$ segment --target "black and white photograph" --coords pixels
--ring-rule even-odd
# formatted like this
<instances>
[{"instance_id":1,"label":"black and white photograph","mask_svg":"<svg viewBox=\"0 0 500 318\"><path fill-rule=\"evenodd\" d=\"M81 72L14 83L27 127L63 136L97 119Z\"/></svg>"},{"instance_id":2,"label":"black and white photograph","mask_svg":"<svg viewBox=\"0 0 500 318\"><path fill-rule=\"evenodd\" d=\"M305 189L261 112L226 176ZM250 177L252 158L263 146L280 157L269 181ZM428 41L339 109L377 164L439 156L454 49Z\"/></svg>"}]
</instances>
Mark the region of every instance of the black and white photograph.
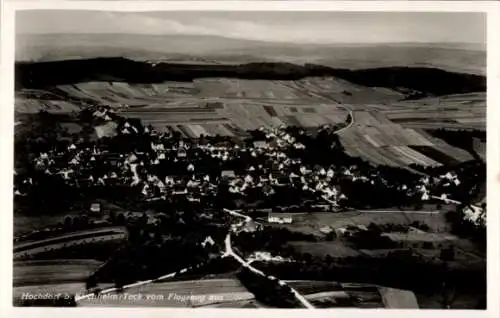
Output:
<instances>
[{"instance_id":1,"label":"black and white photograph","mask_svg":"<svg viewBox=\"0 0 500 318\"><path fill-rule=\"evenodd\" d=\"M89 307L383 309L487 309L486 192L486 142L487 14L483 12L283 11L112 11L96 10L20 10L15 14L13 218L13 266L12 305L18 307Z\"/></svg>"}]
</instances>

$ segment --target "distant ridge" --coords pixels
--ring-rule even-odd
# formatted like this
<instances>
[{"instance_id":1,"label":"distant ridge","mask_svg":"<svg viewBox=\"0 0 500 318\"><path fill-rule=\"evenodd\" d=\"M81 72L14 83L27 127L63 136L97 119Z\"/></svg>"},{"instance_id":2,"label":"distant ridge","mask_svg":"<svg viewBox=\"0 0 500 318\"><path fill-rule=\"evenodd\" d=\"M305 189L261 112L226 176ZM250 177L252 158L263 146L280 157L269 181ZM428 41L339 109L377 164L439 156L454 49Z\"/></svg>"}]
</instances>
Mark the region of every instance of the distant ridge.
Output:
<instances>
[{"instance_id":1,"label":"distant ridge","mask_svg":"<svg viewBox=\"0 0 500 318\"><path fill-rule=\"evenodd\" d=\"M486 51L484 45L480 43L342 43L326 44L300 44L288 42L269 42L202 35L143 35L121 34L51 34L47 35L18 35L16 39L16 60L37 62L106 57L114 57L118 56L140 61L183 61L187 62L200 61L216 61L221 64L238 64L261 61L270 62L288 62L296 64L313 63L341 68L358 69L399 66L415 66L422 65L452 71L475 74L485 74L486 66Z\"/></svg>"},{"instance_id":2,"label":"distant ridge","mask_svg":"<svg viewBox=\"0 0 500 318\"><path fill-rule=\"evenodd\" d=\"M165 81L191 81L197 78L218 77L248 79L289 80L297 80L307 77L337 77L359 85L397 89L408 89L435 96L475 92L481 92L486 90L486 78L483 76L450 72L433 68L415 67L392 67L358 70L343 69L314 64L297 65L292 63L277 62L273 63L252 63L229 65L201 64L152 63L136 61L124 58L96 58L90 59L32 63L30 62L18 62L15 67L16 77L16 89L29 88L45 88L59 85L95 81L113 81L135 83L157 83Z\"/></svg>"}]
</instances>

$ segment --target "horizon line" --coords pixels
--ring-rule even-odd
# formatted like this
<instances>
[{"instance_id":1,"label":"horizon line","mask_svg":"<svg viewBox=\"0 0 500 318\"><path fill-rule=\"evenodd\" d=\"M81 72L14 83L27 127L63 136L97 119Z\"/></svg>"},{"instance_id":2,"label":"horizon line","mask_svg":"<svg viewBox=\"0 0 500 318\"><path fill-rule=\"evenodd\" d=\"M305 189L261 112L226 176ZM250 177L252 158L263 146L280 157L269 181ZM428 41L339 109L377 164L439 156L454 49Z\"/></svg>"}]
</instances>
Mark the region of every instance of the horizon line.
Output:
<instances>
[{"instance_id":1,"label":"horizon line","mask_svg":"<svg viewBox=\"0 0 500 318\"><path fill-rule=\"evenodd\" d=\"M332 46L338 45L361 46L394 45L441 45L472 46L481 47L481 50L486 50L487 46L487 42L482 42L434 41L399 41L377 42L345 42L341 41L337 42L298 42L282 40L273 40L251 39L232 36L205 34L177 34L173 33L169 34L128 33L112 32L108 33L104 32L98 33L66 33L62 32L46 33L34 33L17 33L15 37L22 36L56 36L61 35L84 36L131 36L160 37L197 37L218 38L246 42L253 42L269 44L294 45Z\"/></svg>"}]
</instances>

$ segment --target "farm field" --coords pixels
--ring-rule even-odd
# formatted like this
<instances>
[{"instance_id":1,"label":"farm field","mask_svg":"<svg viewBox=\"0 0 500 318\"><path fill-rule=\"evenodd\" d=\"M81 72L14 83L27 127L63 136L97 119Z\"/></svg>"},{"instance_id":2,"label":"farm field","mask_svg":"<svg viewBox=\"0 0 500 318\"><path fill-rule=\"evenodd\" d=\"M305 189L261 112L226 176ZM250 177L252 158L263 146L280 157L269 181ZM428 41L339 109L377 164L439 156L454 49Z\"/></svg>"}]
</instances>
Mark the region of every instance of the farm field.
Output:
<instances>
[{"instance_id":1,"label":"farm field","mask_svg":"<svg viewBox=\"0 0 500 318\"><path fill-rule=\"evenodd\" d=\"M247 290L237 279L211 279L210 280L176 281L170 282L149 284L144 286L129 289L125 294L121 293L111 293L102 298L88 299L79 302L78 306L86 307L90 306L107 307L149 307L153 306L164 307L200 307L212 305L213 306L233 303L237 307L241 307L248 303L255 302L254 295ZM48 293L52 294L61 293L80 294L85 293L85 283L55 283L16 287L14 289L14 297L19 297L24 293ZM141 300L135 299L126 299L126 294L131 295L137 295L141 294L144 296ZM99 288L106 288L111 287L110 285L103 285ZM146 299L145 295L151 295L151 299Z\"/></svg>"},{"instance_id":2,"label":"farm field","mask_svg":"<svg viewBox=\"0 0 500 318\"><path fill-rule=\"evenodd\" d=\"M14 247L14 260L18 261L30 259L34 257L46 259L61 258L72 258L76 255L86 255L79 258L92 258L96 257L100 259L96 254L99 255L96 251L108 251L113 249L122 241L126 238L127 234L126 229L121 227L103 227L90 230L78 231L41 239L34 241L25 241L15 242ZM82 254L77 253L82 253L82 249L86 251ZM87 247L92 246L92 248Z\"/></svg>"},{"instance_id":3,"label":"farm field","mask_svg":"<svg viewBox=\"0 0 500 318\"><path fill-rule=\"evenodd\" d=\"M273 224L272 226L286 227L291 230L298 231L309 234L323 235L320 231L321 227L329 226L334 229L339 228L344 228L348 226L364 225L367 226L371 223L381 225L391 223L395 224L408 225L415 221L428 225L431 232L440 233L449 232L450 229L445 217L445 211L442 210L437 213L420 213L420 211L389 211L354 211L333 213L323 212L317 212L305 215L301 215L298 217L294 217L292 224L277 225ZM431 212L435 209L426 209L427 211Z\"/></svg>"},{"instance_id":4,"label":"farm field","mask_svg":"<svg viewBox=\"0 0 500 318\"><path fill-rule=\"evenodd\" d=\"M191 307L214 308L270 308L256 300L254 295L249 292L237 279L209 279L211 280L179 281L150 284L129 290L125 293L115 293L107 294L98 299L92 298L80 301L77 306L86 307L163 307L182 308ZM345 307L350 305L344 304L335 305L335 300L345 300L356 298L360 303L355 304L365 308L402 308L383 300L385 296L382 292L382 288L373 285L341 283L326 281L285 281L292 287L296 289L309 300L314 303L326 300L334 302L329 307ZM58 283L47 285L37 285L18 287L14 287L14 297L18 298L24 293L48 293L53 294L62 293L79 294L84 292L85 287L83 283ZM395 289L393 297L399 297L409 292ZM126 299L127 295L135 296L142 295L140 300ZM105 289L111 286L98 286ZM150 295L148 300L145 295Z\"/></svg>"},{"instance_id":5,"label":"farm field","mask_svg":"<svg viewBox=\"0 0 500 318\"><path fill-rule=\"evenodd\" d=\"M484 142L476 138L475 138L473 142L474 151L480 156L482 160L486 162L486 158L487 152L486 142Z\"/></svg>"},{"instance_id":6,"label":"farm field","mask_svg":"<svg viewBox=\"0 0 500 318\"><path fill-rule=\"evenodd\" d=\"M402 125L392 121L381 112L361 110L357 110L353 112L355 123L350 129L340 134L341 141L349 155L354 156L358 156L375 164L406 167L411 164L416 164L426 166L436 166L448 163L452 160L455 162L462 162L474 159L467 151L449 145L437 138L431 136L421 129L406 128Z\"/></svg>"},{"instance_id":7,"label":"farm field","mask_svg":"<svg viewBox=\"0 0 500 318\"><path fill-rule=\"evenodd\" d=\"M231 301L206 305L199 307L206 308L243 308L241 309L248 308L272 308L256 300L244 300L242 301Z\"/></svg>"},{"instance_id":8,"label":"farm field","mask_svg":"<svg viewBox=\"0 0 500 318\"><path fill-rule=\"evenodd\" d=\"M31 98L20 97L16 97L15 102L16 112L23 113L35 113L44 110L49 111L55 113L66 113L74 111L79 111L80 107L77 105L68 101L52 100L43 100Z\"/></svg>"},{"instance_id":9,"label":"farm field","mask_svg":"<svg viewBox=\"0 0 500 318\"><path fill-rule=\"evenodd\" d=\"M460 239L454 244L457 248L455 250L454 261L449 262L450 268L464 269L471 268L484 268L486 265L485 255L479 255L476 249L465 241ZM414 252L427 260L431 262L439 260L440 252L439 250L415 249Z\"/></svg>"},{"instance_id":10,"label":"farm field","mask_svg":"<svg viewBox=\"0 0 500 318\"><path fill-rule=\"evenodd\" d=\"M64 217L60 215L46 215L42 216L20 215L16 214L14 218L14 225L13 227L14 237L22 233L26 233L30 232L34 230L38 230L41 228L47 227L64 221ZM77 215L80 213L75 213L72 215Z\"/></svg>"},{"instance_id":11,"label":"farm field","mask_svg":"<svg viewBox=\"0 0 500 318\"><path fill-rule=\"evenodd\" d=\"M478 302L477 295L470 292L469 293L461 291L455 294L453 302L451 306L452 309L468 309L475 308ZM417 292L415 295L421 308L432 309L443 309L442 299L443 296L440 294L426 294Z\"/></svg>"},{"instance_id":12,"label":"farm field","mask_svg":"<svg viewBox=\"0 0 500 318\"><path fill-rule=\"evenodd\" d=\"M255 129L261 126L276 126L284 123L308 127L345 122L347 111L331 102L326 103L316 97L306 95L299 89L291 88L279 81L219 79L205 79L192 82L166 82L159 84L133 84L113 82L89 82L70 85L59 85L56 93L52 94L54 100L39 100L30 93L28 98L19 92L17 112L32 113L43 109L64 112L75 111L89 104L106 105L116 109L126 116L139 118L146 124L150 124L157 130L173 129L190 138L198 138L201 134L235 136L237 131ZM62 105L56 98L64 98L68 100L80 100L85 101L81 106L69 101Z\"/></svg>"},{"instance_id":13,"label":"farm field","mask_svg":"<svg viewBox=\"0 0 500 318\"><path fill-rule=\"evenodd\" d=\"M350 257L355 257L363 255L373 258L385 258L390 253L397 251L407 251L407 248L375 249L357 249L352 247L347 243L342 240L333 240L335 241L319 242L294 241L287 244L299 253L307 253L313 256L322 257L329 255L333 257L345 258ZM474 246L465 240L461 239L453 240L453 245L455 249L454 260L449 262L450 268L461 270L474 268L478 270L484 270L486 265L485 256L480 254ZM440 255L442 249L426 249L413 247L411 251L429 263L441 264ZM315 288L313 292L323 292L322 286L317 289ZM448 236L444 233L439 233L440 236Z\"/></svg>"},{"instance_id":14,"label":"farm field","mask_svg":"<svg viewBox=\"0 0 500 318\"><path fill-rule=\"evenodd\" d=\"M81 239L85 238L109 235L123 234L127 234L125 227L117 226L110 226L108 227L103 227L66 233L53 236L49 236L43 239L34 241L20 241L14 246L14 250L22 250L29 249L33 247L37 247L41 245L50 244L57 244L62 241L67 242L73 239Z\"/></svg>"},{"instance_id":15,"label":"farm field","mask_svg":"<svg viewBox=\"0 0 500 318\"><path fill-rule=\"evenodd\" d=\"M204 79L194 80L194 86L200 90L200 97L212 97L228 99L253 99L266 101L267 100L279 100L283 101L294 100L299 100L305 102L313 102L315 99L301 92L301 91L288 86L279 81L261 80L224 79L215 78L211 79Z\"/></svg>"},{"instance_id":16,"label":"farm field","mask_svg":"<svg viewBox=\"0 0 500 318\"><path fill-rule=\"evenodd\" d=\"M72 260L56 259L58 260L34 261L14 262L13 273L13 286L19 286L36 285L43 284L49 281L54 284L73 282L84 282L90 274L96 270L102 263L100 261L84 259L86 260Z\"/></svg>"},{"instance_id":17,"label":"farm field","mask_svg":"<svg viewBox=\"0 0 500 318\"><path fill-rule=\"evenodd\" d=\"M397 308L401 309L410 308L418 308L417 300L415 296L412 292L404 291L396 289L384 287L379 289L381 294L384 305L389 308Z\"/></svg>"},{"instance_id":18,"label":"farm field","mask_svg":"<svg viewBox=\"0 0 500 318\"><path fill-rule=\"evenodd\" d=\"M473 94L450 95L437 98L427 98L416 100L391 103L391 108L381 112L391 120L398 123L405 127L425 129L441 128L454 129L473 129L486 130L486 93L478 93Z\"/></svg>"},{"instance_id":19,"label":"farm field","mask_svg":"<svg viewBox=\"0 0 500 318\"><path fill-rule=\"evenodd\" d=\"M32 285L13 287L13 298L20 298L23 293L27 293L36 294L40 293L42 294L47 293L53 295L60 293L65 294L80 294L85 293L85 282L72 282L70 283L66 282L64 283L46 284ZM103 285L97 287L101 288L106 288L110 287L109 283L108 285Z\"/></svg>"},{"instance_id":20,"label":"farm field","mask_svg":"<svg viewBox=\"0 0 500 318\"><path fill-rule=\"evenodd\" d=\"M330 300L334 301L340 299L351 301L355 300L357 308L419 308L418 304L414 294L410 291L389 288L368 284L361 284L341 283L330 281L286 281L290 286L294 288L300 293L304 294L306 298L312 301L317 300Z\"/></svg>"},{"instance_id":21,"label":"farm field","mask_svg":"<svg viewBox=\"0 0 500 318\"><path fill-rule=\"evenodd\" d=\"M286 283L291 287L295 289L302 294L311 294L332 291L342 291L344 287L340 283L332 281L316 281L310 280L312 281L304 280L285 280Z\"/></svg>"},{"instance_id":22,"label":"farm field","mask_svg":"<svg viewBox=\"0 0 500 318\"><path fill-rule=\"evenodd\" d=\"M100 299L89 299L81 302L81 306L150 306L173 307L198 307L217 303L246 301L254 299L254 295L247 290L237 279L211 279L209 280L180 281L161 283L155 283L127 290L127 294L133 294L154 295L155 299L143 299L136 301L127 300L119 297L119 294L110 294L109 297Z\"/></svg>"},{"instance_id":23,"label":"farm field","mask_svg":"<svg viewBox=\"0 0 500 318\"><path fill-rule=\"evenodd\" d=\"M293 81L271 80L252 80L221 78L205 78L187 82L168 81L154 84L134 84L118 82L88 82L69 85L60 85L48 92L37 90L23 90L17 93L16 111L22 113L32 113L43 109L56 112L72 112L88 105L106 105L114 108L124 116L138 118L145 124L150 124L157 130L177 131L186 138L197 138L203 135L217 135L235 137L247 136L246 131L257 129L262 126L276 126L284 124L309 128L327 124L344 123L350 110L354 119L354 124L340 133L340 139L348 154L362 158L376 165L386 165L398 167L406 167L411 164L430 166L468 161L474 159L467 151L448 145L443 141L426 133L425 129L443 128L452 129L485 129L486 111L486 93L459 94L437 97L429 97L416 100L403 100L405 96L400 92L389 88L367 87L332 77L310 77Z\"/></svg>"},{"instance_id":24,"label":"farm field","mask_svg":"<svg viewBox=\"0 0 500 318\"><path fill-rule=\"evenodd\" d=\"M298 242L290 242L289 245L295 249L299 253L308 253L314 256L325 257L323 256L327 255L338 257L355 257L361 254L357 251L347 246L341 241L321 242L304 242L300 241Z\"/></svg>"},{"instance_id":25,"label":"farm field","mask_svg":"<svg viewBox=\"0 0 500 318\"><path fill-rule=\"evenodd\" d=\"M316 77L310 77L298 81L288 82L282 82L286 85L302 92L307 95L332 101L345 104L390 103L402 99L404 95L394 90L385 88L369 87L355 84L339 78L327 77L322 78Z\"/></svg>"}]
</instances>

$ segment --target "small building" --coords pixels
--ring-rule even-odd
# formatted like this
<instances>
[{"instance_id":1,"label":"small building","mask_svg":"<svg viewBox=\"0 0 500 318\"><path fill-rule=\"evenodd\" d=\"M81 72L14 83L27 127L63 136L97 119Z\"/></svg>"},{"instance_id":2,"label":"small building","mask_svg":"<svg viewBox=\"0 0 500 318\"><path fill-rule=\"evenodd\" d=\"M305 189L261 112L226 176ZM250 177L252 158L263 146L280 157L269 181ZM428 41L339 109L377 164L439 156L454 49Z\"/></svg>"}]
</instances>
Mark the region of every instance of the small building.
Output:
<instances>
[{"instance_id":1,"label":"small building","mask_svg":"<svg viewBox=\"0 0 500 318\"><path fill-rule=\"evenodd\" d=\"M254 141L253 144L254 148L266 148L268 147L268 143L265 141L260 140L258 141Z\"/></svg>"},{"instance_id":2,"label":"small building","mask_svg":"<svg viewBox=\"0 0 500 318\"><path fill-rule=\"evenodd\" d=\"M221 173L221 177L224 178L231 178L235 177L235 173L234 170L223 170Z\"/></svg>"},{"instance_id":3,"label":"small building","mask_svg":"<svg viewBox=\"0 0 500 318\"><path fill-rule=\"evenodd\" d=\"M203 242L200 244L204 247L206 247L208 245L212 246L215 245L215 241L213 240L211 236L207 236Z\"/></svg>"},{"instance_id":4,"label":"small building","mask_svg":"<svg viewBox=\"0 0 500 318\"><path fill-rule=\"evenodd\" d=\"M270 223L285 224L289 224L293 223L293 218L292 214L286 213L276 213L270 212L268 215L268 222Z\"/></svg>"},{"instance_id":5,"label":"small building","mask_svg":"<svg viewBox=\"0 0 500 318\"><path fill-rule=\"evenodd\" d=\"M320 228L320 232L324 234L329 234L334 231L333 230L330 226L325 226Z\"/></svg>"},{"instance_id":6,"label":"small building","mask_svg":"<svg viewBox=\"0 0 500 318\"><path fill-rule=\"evenodd\" d=\"M345 236L349 236L351 233L347 228L343 227L338 227L340 228L335 228L334 230L336 235L339 237Z\"/></svg>"},{"instance_id":7,"label":"small building","mask_svg":"<svg viewBox=\"0 0 500 318\"><path fill-rule=\"evenodd\" d=\"M357 228L361 231L368 231L368 229L365 225L359 224L358 223Z\"/></svg>"},{"instance_id":8,"label":"small building","mask_svg":"<svg viewBox=\"0 0 500 318\"><path fill-rule=\"evenodd\" d=\"M184 147L180 147L177 152L177 157L180 158L185 158L187 156L187 152L185 148Z\"/></svg>"},{"instance_id":9,"label":"small building","mask_svg":"<svg viewBox=\"0 0 500 318\"><path fill-rule=\"evenodd\" d=\"M113 137L117 135L117 132L118 124L115 122L110 121L105 124L98 126L97 125L94 129L96 134L99 139L105 137Z\"/></svg>"},{"instance_id":10,"label":"small building","mask_svg":"<svg viewBox=\"0 0 500 318\"><path fill-rule=\"evenodd\" d=\"M101 211L101 207L100 203L92 203L90 206L90 211L93 213L100 213Z\"/></svg>"}]
</instances>

